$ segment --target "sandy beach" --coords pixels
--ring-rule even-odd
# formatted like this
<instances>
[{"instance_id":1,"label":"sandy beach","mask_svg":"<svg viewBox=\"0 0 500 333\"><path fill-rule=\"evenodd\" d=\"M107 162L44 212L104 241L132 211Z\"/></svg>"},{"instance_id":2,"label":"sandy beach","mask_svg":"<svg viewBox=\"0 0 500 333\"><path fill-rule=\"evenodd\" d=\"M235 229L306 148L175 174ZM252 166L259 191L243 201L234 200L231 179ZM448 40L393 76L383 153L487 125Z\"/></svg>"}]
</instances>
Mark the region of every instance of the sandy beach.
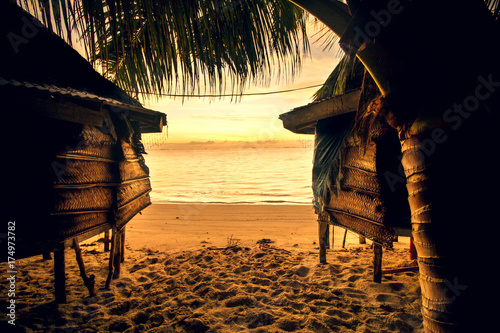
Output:
<instances>
[{"instance_id":1,"label":"sandy beach","mask_svg":"<svg viewBox=\"0 0 500 333\"><path fill-rule=\"evenodd\" d=\"M103 289L107 273L108 253L104 252L98 236L83 242L81 246L87 273L96 275L97 296L89 297L81 279L73 249L66 249L67 304L54 304L53 283L53 262L37 256L17 261L16 292L16 326L8 325L6 313L0 321L1 332L301 332L422 332L418 273L409 272L384 275L381 284L372 282L372 243L360 244L357 235L348 232L346 246L342 249L343 229L335 228L334 247L327 252L327 264L319 264L316 217L310 205L153 204L127 224L125 261L119 278L113 280L109 290ZM384 250L383 269L410 266L408 238L400 237L393 250ZM1 283L2 296L7 294L8 283ZM8 304L4 298L0 302L0 307L5 310Z\"/></svg>"}]
</instances>

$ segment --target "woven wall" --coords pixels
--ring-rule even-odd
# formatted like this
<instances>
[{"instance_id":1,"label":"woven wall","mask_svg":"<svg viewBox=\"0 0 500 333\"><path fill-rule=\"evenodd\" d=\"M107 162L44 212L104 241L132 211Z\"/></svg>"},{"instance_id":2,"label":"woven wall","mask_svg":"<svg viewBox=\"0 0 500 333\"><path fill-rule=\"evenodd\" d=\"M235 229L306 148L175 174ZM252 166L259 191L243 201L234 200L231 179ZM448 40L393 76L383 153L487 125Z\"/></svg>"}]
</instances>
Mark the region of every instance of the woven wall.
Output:
<instances>
[{"instance_id":1,"label":"woven wall","mask_svg":"<svg viewBox=\"0 0 500 333\"><path fill-rule=\"evenodd\" d=\"M333 164L330 166L340 170L336 173L337 179L329 181L334 187L328 189L328 203L322 208L330 215L332 223L362 235L387 247L391 247L395 234L394 228L410 228L408 203L403 200L407 197L404 181L396 186L387 182L385 175L389 172L393 173L398 172L400 148L396 133L387 129L383 131L379 128L368 143L362 145L353 130L344 140L336 163L341 167ZM337 134L331 132L332 128L322 126L316 133L317 140L322 137Z\"/></svg>"},{"instance_id":2,"label":"woven wall","mask_svg":"<svg viewBox=\"0 0 500 333\"><path fill-rule=\"evenodd\" d=\"M24 145L15 150L18 175L8 186L13 188L17 198L7 212L17 224L18 258L39 254L45 249L50 250L59 242L70 239L76 236L87 235L111 228L115 224L119 227L124 226L135 215L150 204L149 194L151 187L148 168L144 165L144 160L132 136L118 136L112 131L106 131L100 128L47 119L40 119L38 126L24 135L31 139L26 142L36 142L35 149L31 146ZM16 165L9 164L10 173L14 173Z\"/></svg>"}]
</instances>

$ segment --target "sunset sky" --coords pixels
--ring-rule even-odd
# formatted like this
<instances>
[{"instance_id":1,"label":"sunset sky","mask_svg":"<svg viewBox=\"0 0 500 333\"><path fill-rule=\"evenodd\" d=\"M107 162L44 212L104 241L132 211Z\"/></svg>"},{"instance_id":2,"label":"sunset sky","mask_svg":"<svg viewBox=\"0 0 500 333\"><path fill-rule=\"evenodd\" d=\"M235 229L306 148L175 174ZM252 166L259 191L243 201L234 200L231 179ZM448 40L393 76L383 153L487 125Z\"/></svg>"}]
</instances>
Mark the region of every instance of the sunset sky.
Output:
<instances>
[{"instance_id":1,"label":"sunset sky","mask_svg":"<svg viewBox=\"0 0 500 333\"><path fill-rule=\"evenodd\" d=\"M187 98L183 102L182 98L163 97L160 101L144 101L144 106L154 110L166 113L168 121L168 138L165 143L184 143L213 141L217 142L232 141L252 141L285 140L298 141L298 135L294 134L283 128L279 115L299 106L307 104L312 101L311 97L318 88L312 88L298 91L262 96L243 96L241 100L231 102L231 97L225 97L221 99L207 98ZM323 47L311 38L311 57L305 59L300 73L292 81L285 84L271 84L266 87L258 86L247 89L245 93L265 92L299 88L323 83L339 61L338 47L335 47L328 51L323 51ZM146 142L152 138L146 134L142 139ZM156 141L160 138L156 135Z\"/></svg>"}]
</instances>

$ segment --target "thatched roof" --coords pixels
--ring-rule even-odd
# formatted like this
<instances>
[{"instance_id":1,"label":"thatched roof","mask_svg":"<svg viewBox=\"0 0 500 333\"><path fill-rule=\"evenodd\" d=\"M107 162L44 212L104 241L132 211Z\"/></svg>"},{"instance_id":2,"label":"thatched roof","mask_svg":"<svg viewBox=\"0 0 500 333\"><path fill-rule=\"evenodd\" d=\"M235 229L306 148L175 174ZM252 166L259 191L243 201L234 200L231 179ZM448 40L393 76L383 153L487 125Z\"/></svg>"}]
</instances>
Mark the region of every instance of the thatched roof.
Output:
<instances>
[{"instance_id":1,"label":"thatched roof","mask_svg":"<svg viewBox=\"0 0 500 333\"><path fill-rule=\"evenodd\" d=\"M142 132L158 132L166 122L165 114L143 108L141 104L117 86L99 74L78 52L57 36L44 27L34 18L29 14L13 4L2 2L0 6L0 47L2 51L0 55L0 89L6 89L10 92L18 92L24 96L34 96L44 99L53 99L55 95L78 102L86 102L91 101L126 110L131 119L140 122Z\"/></svg>"},{"instance_id":2,"label":"thatched roof","mask_svg":"<svg viewBox=\"0 0 500 333\"><path fill-rule=\"evenodd\" d=\"M289 112L280 115L279 117L283 122L283 127L297 134L315 134L315 127L318 121L324 119L355 111L357 110L361 91L359 88L348 93L327 98L307 104L307 105L295 108Z\"/></svg>"}]
</instances>

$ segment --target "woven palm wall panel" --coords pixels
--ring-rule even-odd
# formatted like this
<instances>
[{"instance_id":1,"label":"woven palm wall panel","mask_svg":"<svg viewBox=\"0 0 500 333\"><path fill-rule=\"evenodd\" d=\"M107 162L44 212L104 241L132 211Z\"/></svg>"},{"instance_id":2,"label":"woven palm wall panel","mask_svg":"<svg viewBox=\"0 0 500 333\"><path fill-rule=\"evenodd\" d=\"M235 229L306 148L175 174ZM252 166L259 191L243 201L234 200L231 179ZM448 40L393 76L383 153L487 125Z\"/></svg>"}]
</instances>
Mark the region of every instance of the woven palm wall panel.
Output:
<instances>
[{"instance_id":1,"label":"woven palm wall panel","mask_svg":"<svg viewBox=\"0 0 500 333\"><path fill-rule=\"evenodd\" d=\"M330 222L364 236L387 247L392 247L395 234L395 228L410 228L408 204L404 200L407 196L404 181L397 184L389 183L386 177L387 173L396 174L400 165L400 149L399 142L395 133L387 129L378 128L373 134L371 140L361 143L352 127L353 123L343 122L349 130L338 128L340 123L334 119L329 119L318 123L316 130L316 141L328 142L327 136L336 136L340 130L348 132L342 140L331 146L324 145L315 147L326 151L336 149L339 155L327 161L322 161L324 165L316 165L315 169L324 171L312 176L318 185L328 184L328 188L315 192L324 193L324 197L314 201L324 203L322 207L317 207L317 212L326 211L330 216ZM318 179L326 175L331 178L327 181ZM326 155L326 153L316 151L315 155ZM333 168L335 172L323 172Z\"/></svg>"}]
</instances>

